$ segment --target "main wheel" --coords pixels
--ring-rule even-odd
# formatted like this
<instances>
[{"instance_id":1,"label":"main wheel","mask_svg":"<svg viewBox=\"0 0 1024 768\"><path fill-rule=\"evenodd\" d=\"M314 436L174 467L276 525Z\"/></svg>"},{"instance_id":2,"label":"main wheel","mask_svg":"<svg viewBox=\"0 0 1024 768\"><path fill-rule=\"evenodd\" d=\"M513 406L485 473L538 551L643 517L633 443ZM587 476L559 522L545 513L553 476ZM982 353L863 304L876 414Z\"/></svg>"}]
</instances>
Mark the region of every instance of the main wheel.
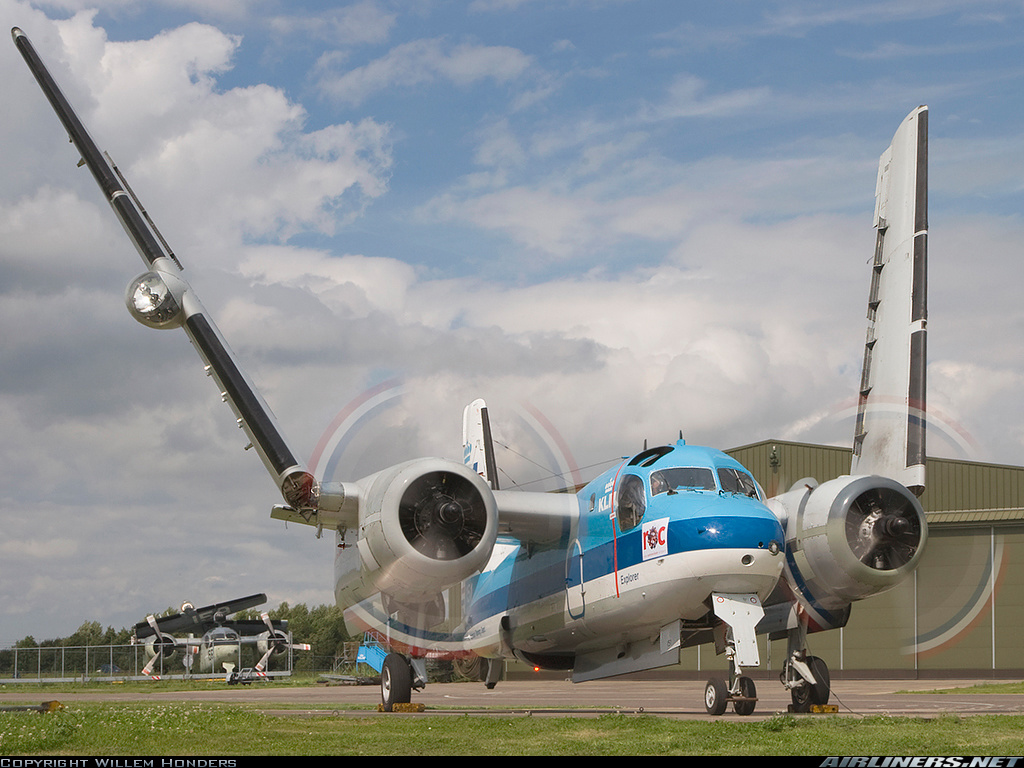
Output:
<instances>
[{"instance_id":1,"label":"main wheel","mask_svg":"<svg viewBox=\"0 0 1024 768\"><path fill-rule=\"evenodd\" d=\"M385 657L381 673L382 709L387 712L393 711L395 704L409 703L411 701L412 681L411 669L407 660L399 654L391 653Z\"/></svg>"},{"instance_id":2,"label":"main wheel","mask_svg":"<svg viewBox=\"0 0 1024 768\"><path fill-rule=\"evenodd\" d=\"M830 677L826 663L820 657L808 656L806 662L817 682L813 684L806 684L791 690L791 697L794 710L798 712L808 712L812 706L827 704L830 692Z\"/></svg>"},{"instance_id":3,"label":"main wheel","mask_svg":"<svg viewBox=\"0 0 1024 768\"><path fill-rule=\"evenodd\" d=\"M733 705L736 714L744 716L753 714L756 706L756 689L753 679L743 676L738 678L739 690L739 696L746 700L734 700Z\"/></svg>"},{"instance_id":4,"label":"main wheel","mask_svg":"<svg viewBox=\"0 0 1024 768\"><path fill-rule=\"evenodd\" d=\"M728 702L728 690L726 685L723 680L713 679L708 682L705 691L705 705L707 713L714 716L721 716L726 710Z\"/></svg>"}]
</instances>

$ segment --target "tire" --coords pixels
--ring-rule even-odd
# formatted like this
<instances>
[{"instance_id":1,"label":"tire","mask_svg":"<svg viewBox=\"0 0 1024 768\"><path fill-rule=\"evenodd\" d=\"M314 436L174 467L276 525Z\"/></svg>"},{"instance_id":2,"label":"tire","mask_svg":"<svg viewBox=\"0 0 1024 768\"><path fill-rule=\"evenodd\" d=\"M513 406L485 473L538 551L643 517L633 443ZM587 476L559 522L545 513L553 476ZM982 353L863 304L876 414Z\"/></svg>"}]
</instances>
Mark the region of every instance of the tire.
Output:
<instances>
[{"instance_id":1,"label":"tire","mask_svg":"<svg viewBox=\"0 0 1024 768\"><path fill-rule=\"evenodd\" d=\"M830 677L826 663L819 657L808 656L806 661L817 682L813 684L808 684L792 689L791 696L794 712L809 712L812 706L827 704L830 693Z\"/></svg>"},{"instance_id":2,"label":"tire","mask_svg":"<svg viewBox=\"0 0 1024 768\"><path fill-rule=\"evenodd\" d=\"M745 716L752 715L756 707L756 687L752 679L746 676L738 678L739 688L739 695L745 699L751 699L748 701L733 701L734 710L738 715Z\"/></svg>"},{"instance_id":3,"label":"tire","mask_svg":"<svg viewBox=\"0 0 1024 768\"><path fill-rule=\"evenodd\" d=\"M726 685L722 680L715 679L708 681L705 691L705 706L708 714L714 716L721 716L726 710L728 702L728 690Z\"/></svg>"},{"instance_id":4,"label":"tire","mask_svg":"<svg viewBox=\"0 0 1024 768\"><path fill-rule=\"evenodd\" d=\"M394 704L406 704L411 701L412 681L411 669L407 660L399 654L391 653L386 656L382 667L381 678L382 709L387 712L394 711Z\"/></svg>"}]
</instances>

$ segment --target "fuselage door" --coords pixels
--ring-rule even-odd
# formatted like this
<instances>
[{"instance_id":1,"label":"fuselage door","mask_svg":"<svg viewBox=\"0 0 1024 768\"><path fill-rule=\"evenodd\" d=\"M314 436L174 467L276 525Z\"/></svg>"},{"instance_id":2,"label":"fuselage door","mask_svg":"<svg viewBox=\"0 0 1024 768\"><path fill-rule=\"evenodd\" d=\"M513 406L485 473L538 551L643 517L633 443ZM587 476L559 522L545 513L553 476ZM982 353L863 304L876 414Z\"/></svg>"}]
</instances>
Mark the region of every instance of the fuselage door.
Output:
<instances>
[{"instance_id":1,"label":"fuselage door","mask_svg":"<svg viewBox=\"0 0 1024 768\"><path fill-rule=\"evenodd\" d=\"M571 619L581 619L585 612L585 594L583 578L583 550L577 538L568 551L566 562L566 608L568 615Z\"/></svg>"}]
</instances>

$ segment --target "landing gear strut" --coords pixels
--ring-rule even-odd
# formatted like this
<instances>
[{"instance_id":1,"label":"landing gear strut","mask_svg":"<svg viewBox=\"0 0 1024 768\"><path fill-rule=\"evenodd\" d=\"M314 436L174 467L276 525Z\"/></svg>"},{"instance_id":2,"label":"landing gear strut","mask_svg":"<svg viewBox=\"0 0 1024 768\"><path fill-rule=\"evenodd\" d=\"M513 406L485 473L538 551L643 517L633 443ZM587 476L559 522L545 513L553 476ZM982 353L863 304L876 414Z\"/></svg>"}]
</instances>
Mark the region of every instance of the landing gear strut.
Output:
<instances>
[{"instance_id":1,"label":"landing gear strut","mask_svg":"<svg viewBox=\"0 0 1024 768\"><path fill-rule=\"evenodd\" d=\"M809 712L813 706L827 704L830 693L830 677L826 663L819 657L805 655L803 659L790 657L785 664L781 679L784 686L790 690L792 703L792 712Z\"/></svg>"},{"instance_id":2,"label":"landing gear strut","mask_svg":"<svg viewBox=\"0 0 1024 768\"><path fill-rule=\"evenodd\" d=\"M787 656L780 679L784 687L790 691L792 703L791 712L809 712L813 706L827 705L830 694L830 677L827 665L821 658L807 655L806 642L806 634L802 626L789 631Z\"/></svg>"},{"instance_id":3,"label":"landing gear strut","mask_svg":"<svg viewBox=\"0 0 1024 768\"><path fill-rule=\"evenodd\" d=\"M756 624L764 614L757 596L752 594L739 595L716 593L712 595L712 607L719 620L715 630L716 644L719 653L725 652L729 661L729 684L721 680L709 680L705 690L705 705L707 713L714 716L723 714L731 701L736 714L744 716L754 713L757 700L756 688L752 679L742 674L742 667L755 667L760 664L755 632Z\"/></svg>"}]
</instances>

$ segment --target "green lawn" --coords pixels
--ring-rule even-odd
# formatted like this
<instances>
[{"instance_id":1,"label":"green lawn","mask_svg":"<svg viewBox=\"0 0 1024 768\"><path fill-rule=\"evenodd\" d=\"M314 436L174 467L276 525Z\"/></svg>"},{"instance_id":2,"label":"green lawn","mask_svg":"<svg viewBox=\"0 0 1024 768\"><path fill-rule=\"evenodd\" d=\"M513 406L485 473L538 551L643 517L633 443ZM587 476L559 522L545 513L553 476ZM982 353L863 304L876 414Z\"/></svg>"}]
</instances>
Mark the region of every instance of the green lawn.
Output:
<instances>
[{"instance_id":1,"label":"green lawn","mask_svg":"<svg viewBox=\"0 0 1024 768\"><path fill-rule=\"evenodd\" d=\"M494 714L373 715L269 716L249 707L186 703L164 704L74 704L51 714L0 712L0 755L92 755L96 756L223 755L811 755L1016 755L1024 751L1024 716L945 716L934 719L882 717L796 717L784 714L762 721L680 721L648 715L609 715L591 718Z\"/></svg>"}]
</instances>

